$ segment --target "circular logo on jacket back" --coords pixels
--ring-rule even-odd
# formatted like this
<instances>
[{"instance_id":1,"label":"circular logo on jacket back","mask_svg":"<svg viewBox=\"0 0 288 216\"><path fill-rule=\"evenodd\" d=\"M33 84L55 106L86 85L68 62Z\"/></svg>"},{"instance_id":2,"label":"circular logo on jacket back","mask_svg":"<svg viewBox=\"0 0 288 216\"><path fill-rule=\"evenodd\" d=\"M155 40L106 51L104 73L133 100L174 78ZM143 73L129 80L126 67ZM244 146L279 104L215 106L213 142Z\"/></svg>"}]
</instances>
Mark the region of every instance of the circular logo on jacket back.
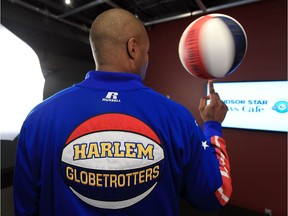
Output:
<instances>
[{"instance_id":1,"label":"circular logo on jacket back","mask_svg":"<svg viewBox=\"0 0 288 216\"><path fill-rule=\"evenodd\" d=\"M122 114L103 114L89 119L78 126L72 133L67 140L62 153L62 172L67 184L74 194L83 201L93 206L101 208L116 209L124 208L135 204L143 199L151 193L156 186L159 180L164 167L164 152L159 139L155 132L147 125L143 122L134 117Z\"/></svg>"}]
</instances>

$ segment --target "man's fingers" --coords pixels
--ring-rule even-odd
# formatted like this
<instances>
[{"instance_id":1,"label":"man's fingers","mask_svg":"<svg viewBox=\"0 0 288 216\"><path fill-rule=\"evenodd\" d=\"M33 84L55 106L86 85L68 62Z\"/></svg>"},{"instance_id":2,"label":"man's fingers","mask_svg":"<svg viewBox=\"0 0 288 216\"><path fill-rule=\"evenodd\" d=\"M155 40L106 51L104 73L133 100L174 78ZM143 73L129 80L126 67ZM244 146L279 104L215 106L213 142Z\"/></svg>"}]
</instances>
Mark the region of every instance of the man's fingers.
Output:
<instances>
[{"instance_id":1,"label":"man's fingers","mask_svg":"<svg viewBox=\"0 0 288 216\"><path fill-rule=\"evenodd\" d=\"M219 95L217 94L219 93L216 93L214 88L213 81L214 80L208 80L209 84L209 90L210 96L214 97L218 99L220 99Z\"/></svg>"},{"instance_id":2,"label":"man's fingers","mask_svg":"<svg viewBox=\"0 0 288 216\"><path fill-rule=\"evenodd\" d=\"M206 108L207 100L211 99L209 98L211 97L207 96L205 97L200 98L199 109L200 110L204 110L205 106Z\"/></svg>"},{"instance_id":3,"label":"man's fingers","mask_svg":"<svg viewBox=\"0 0 288 216\"><path fill-rule=\"evenodd\" d=\"M220 100L220 98L218 94L217 92L216 94L214 87L213 82L214 81L210 79L209 81L208 79L209 88L210 98L212 103L214 103L214 101L219 100Z\"/></svg>"},{"instance_id":4,"label":"man's fingers","mask_svg":"<svg viewBox=\"0 0 288 216\"><path fill-rule=\"evenodd\" d=\"M210 80L208 81L209 91L209 95L200 99L199 107L200 115L204 122L209 121L216 121L222 123L225 118L228 108L224 102L222 101L221 100L219 96L215 91L212 80ZM207 100L211 100L210 101L209 105L207 105Z\"/></svg>"},{"instance_id":5,"label":"man's fingers","mask_svg":"<svg viewBox=\"0 0 288 216\"><path fill-rule=\"evenodd\" d=\"M215 93L214 91L214 93L210 95L211 103L213 103L218 100L220 100L220 95L219 97L218 93Z\"/></svg>"},{"instance_id":6,"label":"man's fingers","mask_svg":"<svg viewBox=\"0 0 288 216\"><path fill-rule=\"evenodd\" d=\"M211 79L209 80L208 81L209 87L209 91L210 95L215 93L215 90L213 85L213 81Z\"/></svg>"}]
</instances>

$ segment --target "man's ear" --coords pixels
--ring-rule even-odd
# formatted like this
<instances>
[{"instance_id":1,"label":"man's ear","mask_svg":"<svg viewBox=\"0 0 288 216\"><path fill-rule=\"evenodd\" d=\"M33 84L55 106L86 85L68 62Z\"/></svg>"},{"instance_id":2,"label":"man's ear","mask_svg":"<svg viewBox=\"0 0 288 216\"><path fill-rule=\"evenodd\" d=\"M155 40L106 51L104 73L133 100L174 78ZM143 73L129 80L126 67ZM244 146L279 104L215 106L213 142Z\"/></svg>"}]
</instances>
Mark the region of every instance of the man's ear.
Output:
<instances>
[{"instance_id":1,"label":"man's ear","mask_svg":"<svg viewBox=\"0 0 288 216\"><path fill-rule=\"evenodd\" d=\"M136 55L136 39L134 38L130 38L127 42L127 43L126 47L128 56L132 59L135 59Z\"/></svg>"}]
</instances>

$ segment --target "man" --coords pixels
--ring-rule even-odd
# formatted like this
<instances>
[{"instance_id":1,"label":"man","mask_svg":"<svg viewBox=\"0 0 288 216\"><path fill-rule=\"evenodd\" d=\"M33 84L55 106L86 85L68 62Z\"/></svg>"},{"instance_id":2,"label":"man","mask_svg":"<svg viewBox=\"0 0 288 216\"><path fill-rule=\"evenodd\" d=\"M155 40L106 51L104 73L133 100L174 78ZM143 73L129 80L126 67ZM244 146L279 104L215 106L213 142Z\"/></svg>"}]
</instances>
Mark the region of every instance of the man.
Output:
<instances>
[{"instance_id":1,"label":"man","mask_svg":"<svg viewBox=\"0 0 288 216\"><path fill-rule=\"evenodd\" d=\"M24 123L20 134L15 169L14 195L15 199L15 215L123 215L127 216L156 215L174 216L179 215L179 196L183 197L197 209L210 210L218 209L227 203L232 192L228 156L225 149L225 143L221 136L221 123L225 117L227 108L214 90L212 81L209 81L210 95L201 99L199 109L204 122L204 134L187 109L143 85L142 80L145 76L148 63L149 40L144 27L139 20L127 11L120 9L111 9L96 17L91 29L90 40L97 71L90 71L82 82L58 93L37 106L28 116ZM205 104L210 98L210 105Z\"/></svg>"}]
</instances>

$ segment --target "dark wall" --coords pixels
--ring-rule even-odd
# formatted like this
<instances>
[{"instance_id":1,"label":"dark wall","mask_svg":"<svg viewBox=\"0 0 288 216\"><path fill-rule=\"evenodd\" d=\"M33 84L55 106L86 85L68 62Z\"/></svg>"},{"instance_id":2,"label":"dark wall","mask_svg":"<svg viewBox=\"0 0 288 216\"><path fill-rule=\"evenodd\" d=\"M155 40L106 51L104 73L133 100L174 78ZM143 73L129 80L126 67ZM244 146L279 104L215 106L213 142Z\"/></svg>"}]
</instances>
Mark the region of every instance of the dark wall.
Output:
<instances>
[{"instance_id":1,"label":"dark wall","mask_svg":"<svg viewBox=\"0 0 288 216\"><path fill-rule=\"evenodd\" d=\"M261 212L264 212L265 207L272 210L273 215L282 216L287 215L287 133L280 133L248 130L224 129L223 133L227 143L230 156L234 191L230 203L236 205ZM232 16L242 24L246 31L248 39L248 49L247 54L243 62L240 66L234 73L219 81L248 81L271 80L287 80L287 0L266 0L260 2L223 10L216 12L226 14ZM178 55L178 43L181 35L185 28L194 20L199 17L193 17L164 23L150 28L149 33L151 46L150 55L150 62L146 79L146 84L166 95L170 95L171 99L175 100L186 106L194 115L197 120L201 121L197 109L200 97L204 96L206 91L206 81L201 80L193 77L184 70L180 62Z\"/></svg>"}]
</instances>

